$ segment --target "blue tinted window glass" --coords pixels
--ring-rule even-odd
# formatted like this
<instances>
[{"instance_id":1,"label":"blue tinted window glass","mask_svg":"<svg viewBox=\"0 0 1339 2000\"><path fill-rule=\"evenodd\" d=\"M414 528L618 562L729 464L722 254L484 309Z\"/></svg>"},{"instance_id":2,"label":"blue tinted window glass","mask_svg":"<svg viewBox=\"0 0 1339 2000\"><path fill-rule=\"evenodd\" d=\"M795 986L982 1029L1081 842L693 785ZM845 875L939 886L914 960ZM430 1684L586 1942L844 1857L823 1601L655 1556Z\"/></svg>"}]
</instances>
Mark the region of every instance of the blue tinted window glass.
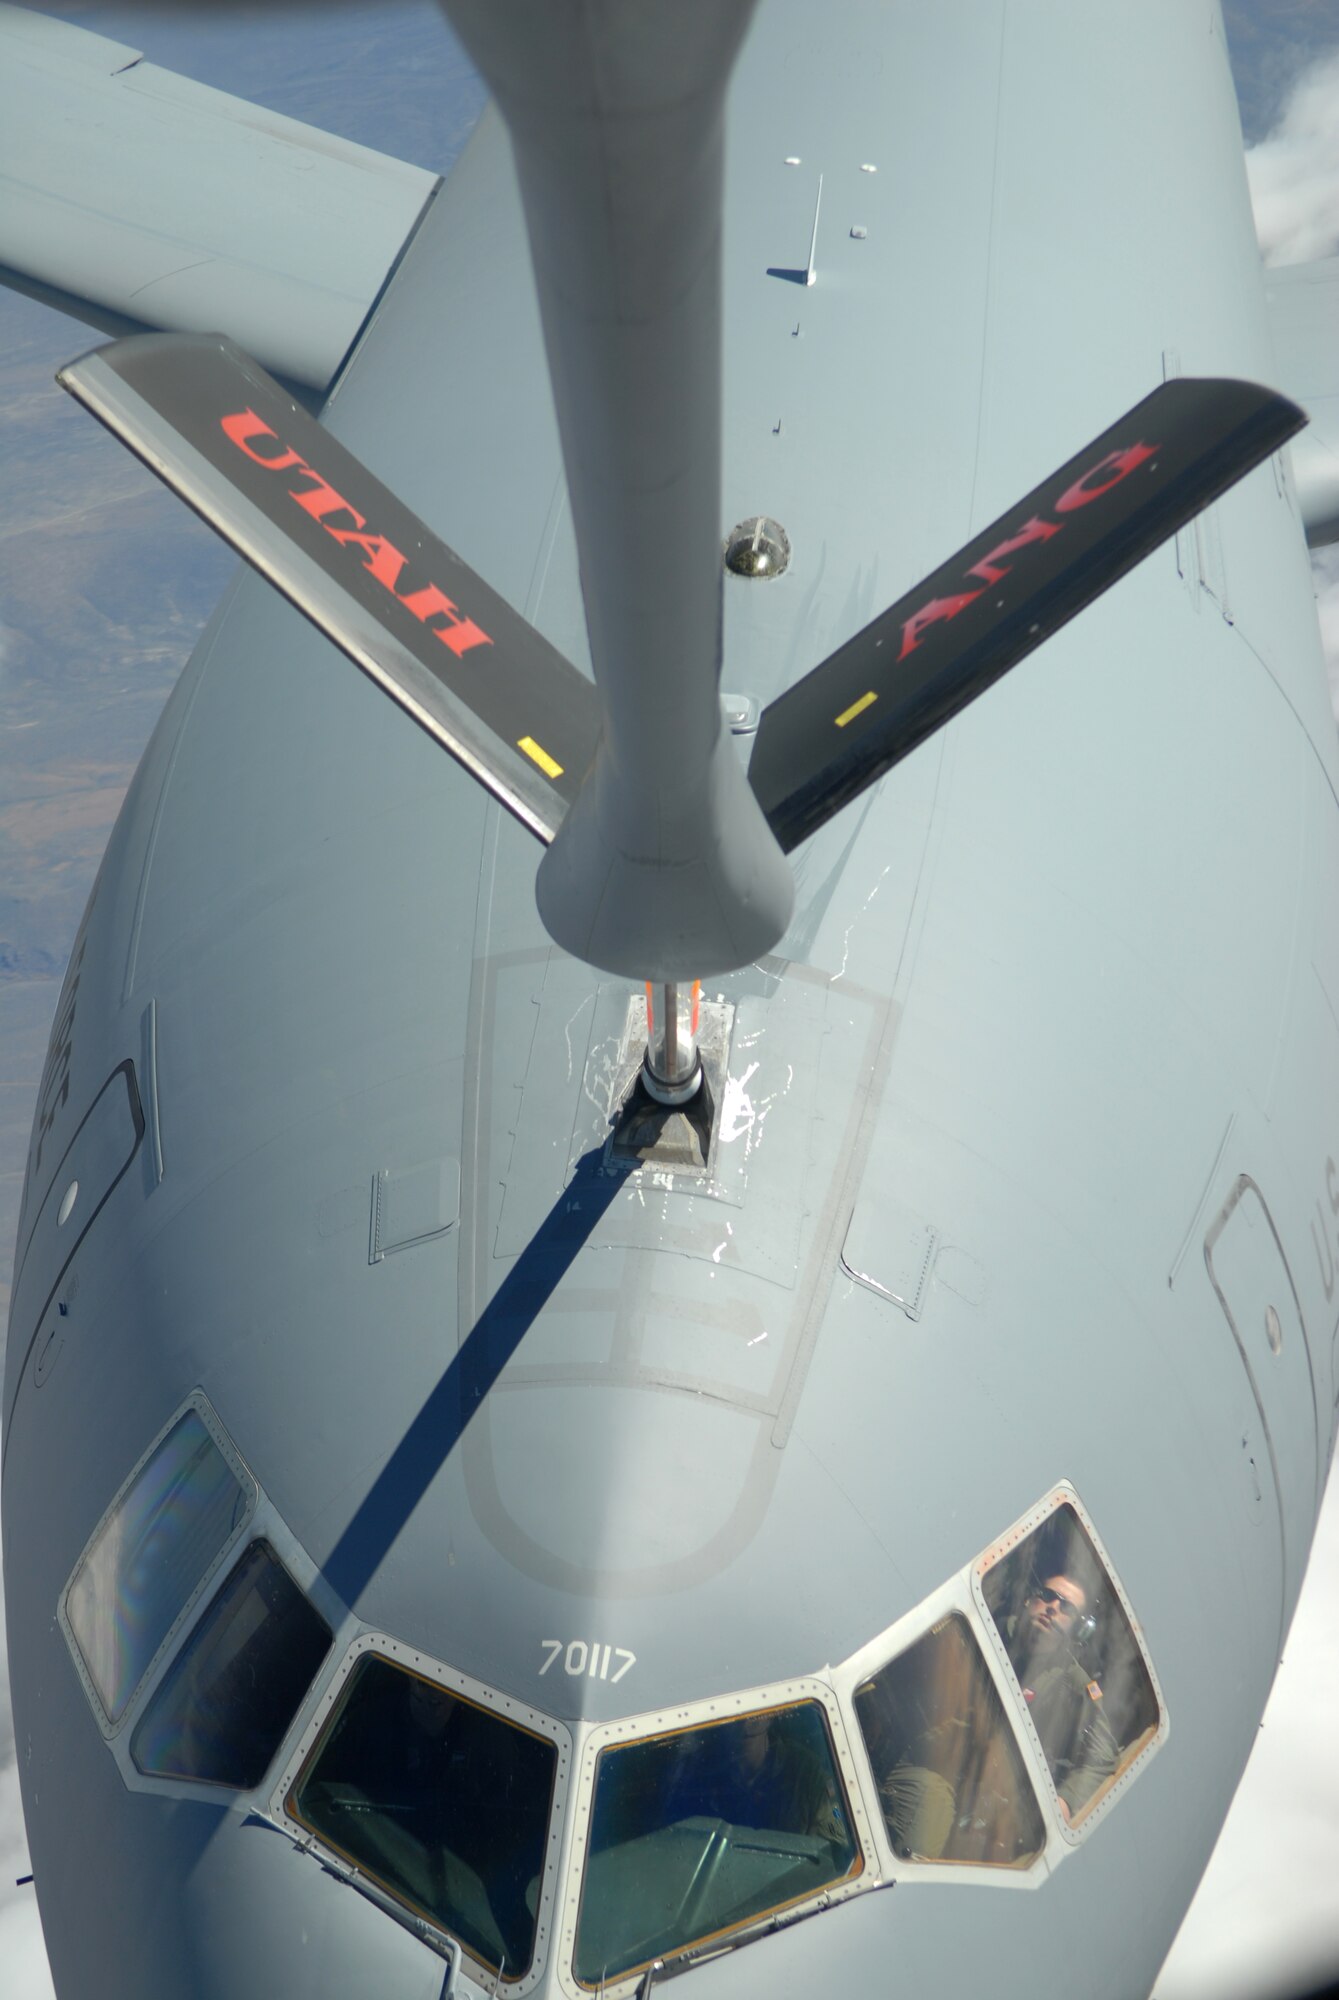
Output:
<instances>
[{"instance_id":1,"label":"blue tinted window glass","mask_svg":"<svg viewBox=\"0 0 1339 2000\"><path fill-rule=\"evenodd\" d=\"M597 1762L588 1851L574 1958L576 1981L599 1990L609 1980L810 1897L860 1872L863 1859L848 1822L845 1798L823 1712L813 1701L603 1749Z\"/></svg>"},{"instance_id":2,"label":"blue tinted window glass","mask_svg":"<svg viewBox=\"0 0 1339 2000\"><path fill-rule=\"evenodd\" d=\"M395 1895L458 1940L500 1979L521 1977L531 1965L536 1945L541 1882L558 1759L556 1744L382 1658L364 1657L351 1675L342 1701L288 1797L288 1812Z\"/></svg>"},{"instance_id":3,"label":"blue tinted window glass","mask_svg":"<svg viewBox=\"0 0 1339 2000\"><path fill-rule=\"evenodd\" d=\"M132 1738L132 1754L141 1771L245 1789L261 1781L331 1643L331 1630L293 1582L266 1544L258 1542L249 1548L202 1617L155 1692Z\"/></svg>"},{"instance_id":4,"label":"blue tinted window glass","mask_svg":"<svg viewBox=\"0 0 1339 2000\"><path fill-rule=\"evenodd\" d=\"M157 1447L97 1533L73 1577L67 1596L66 1616L88 1673L110 1721L117 1721L179 1614L244 1516L250 1499L197 1413L189 1409Z\"/></svg>"}]
</instances>

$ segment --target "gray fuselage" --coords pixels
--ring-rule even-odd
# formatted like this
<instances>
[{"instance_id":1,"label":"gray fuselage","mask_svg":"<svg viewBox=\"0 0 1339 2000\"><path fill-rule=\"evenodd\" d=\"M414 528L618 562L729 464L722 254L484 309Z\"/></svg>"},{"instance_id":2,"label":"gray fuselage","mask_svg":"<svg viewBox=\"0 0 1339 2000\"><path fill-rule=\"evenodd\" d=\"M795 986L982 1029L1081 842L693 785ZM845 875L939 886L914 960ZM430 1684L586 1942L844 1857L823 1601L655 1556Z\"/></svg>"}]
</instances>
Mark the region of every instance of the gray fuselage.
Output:
<instances>
[{"instance_id":1,"label":"gray fuselage","mask_svg":"<svg viewBox=\"0 0 1339 2000\"><path fill-rule=\"evenodd\" d=\"M250 1797L124 1783L73 1668L55 1609L81 1551L128 1472L192 1390L204 1391L310 1570L339 1640L373 1629L576 1729L826 1672L917 1608L1064 1478L1096 1524L1148 1645L1171 1726L1167 1744L1071 1853L1054 1827L1041 1899L924 1872L693 1972L694 1996L837 1984L856 1992L1034 1993L1026 1943L1040 1924L1092 1995L1147 1991L1207 1859L1252 1741L1298 1593L1333 1437L1339 1129L1339 769L1301 532L1284 464L1268 463L796 854L796 918L775 956L709 986L734 1013L716 1171L708 1192L648 1172L584 1208L566 1191L603 1134L631 992L552 948L534 910L535 844L255 576L239 576L179 682L116 823L59 1010L20 1233L5 1387L4 1562L24 1812L58 1992L433 1995L441 1960L266 1824L273 1776ZM761 512L783 523L793 554L782 578L726 583L724 687L768 702L1169 372L1270 378L1273 362L1218 11L1140 1L1099 24L1069 9L847 10L840 32L798 6L762 11L739 63L728 121L722 528ZM426 215L323 415L330 428L575 663L588 666L579 578L532 282L505 137L491 112ZM99 1137L66 1236L43 1203L109 1076L130 1061L144 1117ZM477 1402L459 1396L458 1349L510 1276L488 1330L502 1372ZM543 1667L550 1640L616 1647L635 1659L619 1679ZM1228 1279L1211 1249L1233 1195L1257 1217ZM816 284L798 283L822 172ZM557 1993L561 1922L554 1914L541 1978Z\"/></svg>"}]
</instances>

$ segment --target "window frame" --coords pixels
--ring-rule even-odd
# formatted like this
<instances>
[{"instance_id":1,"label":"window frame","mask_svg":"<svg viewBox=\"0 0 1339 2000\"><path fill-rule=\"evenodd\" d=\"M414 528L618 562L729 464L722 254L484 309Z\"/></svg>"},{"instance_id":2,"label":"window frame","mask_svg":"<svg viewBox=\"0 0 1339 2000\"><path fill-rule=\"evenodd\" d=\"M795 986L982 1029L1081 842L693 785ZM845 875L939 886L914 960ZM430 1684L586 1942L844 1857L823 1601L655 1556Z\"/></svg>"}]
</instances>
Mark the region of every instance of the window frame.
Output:
<instances>
[{"instance_id":1,"label":"window frame","mask_svg":"<svg viewBox=\"0 0 1339 2000\"><path fill-rule=\"evenodd\" d=\"M134 1772L157 1787L164 1784L188 1788L206 1797L250 1795L262 1789L315 1683L322 1679L336 1646L336 1634L329 1618L315 1605L310 1590L303 1589L267 1535L258 1533L247 1538L233 1551L233 1560L221 1571L210 1594L200 1602L196 1616L156 1675L153 1687L139 1703L136 1723L125 1739ZM135 1745L141 1726L148 1720L156 1702L242 1564L255 1549L262 1549L327 1633L326 1643L317 1665L257 1781L251 1785L234 1784L228 1780L153 1768L141 1761Z\"/></svg>"},{"instance_id":2,"label":"window frame","mask_svg":"<svg viewBox=\"0 0 1339 2000\"><path fill-rule=\"evenodd\" d=\"M258 1483L233 1444L203 1392L196 1389L173 1412L135 1462L86 1539L60 1593L56 1614L75 1668L104 1739L111 1743L124 1737L143 1709L148 1691L156 1685L169 1658L175 1654L183 1633L250 1532L261 1496ZM173 1618L157 1649L143 1668L116 1718L110 1715L88 1669L68 1606L72 1591L99 1538L128 1497L152 1459L172 1431L192 1412L200 1420L242 1491L245 1500L240 1517Z\"/></svg>"},{"instance_id":3,"label":"window frame","mask_svg":"<svg viewBox=\"0 0 1339 2000\"><path fill-rule=\"evenodd\" d=\"M197 1388L174 1410L138 1459L85 1543L60 1595L57 1612L71 1658L104 1741L127 1791L197 1800L217 1807L224 1800L252 1799L258 1804L269 1797L271 1766L257 1786L244 1791L188 1777L142 1772L130 1753L134 1732L217 1593L252 1540L265 1541L296 1586L319 1613L333 1633L332 1643L285 1736L302 1725L314 1696L325 1683L355 1622L279 1513L239 1451L206 1393ZM66 1596L93 1542L158 1447L189 1409L196 1411L232 1469L250 1493L241 1518L177 1616L114 1726L109 1726L66 1616Z\"/></svg>"},{"instance_id":4,"label":"window frame","mask_svg":"<svg viewBox=\"0 0 1339 2000\"><path fill-rule=\"evenodd\" d=\"M459 1963L468 1977L492 1993L522 1997L542 1981L551 1959L568 1821L567 1803L573 1757L573 1737L566 1724L382 1632L362 1630L341 1652L336 1634L335 1662L268 1794L268 1818L302 1848L319 1854L335 1872L368 1895L388 1915ZM557 1758L547 1820L532 1959L524 1975L498 1978L495 1968L479 1959L470 1946L421 1910L398 1896L290 1810L289 1800L358 1663L370 1655L382 1658L555 1745Z\"/></svg>"},{"instance_id":5,"label":"window frame","mask_svg":"<svg viewBox=\"0 0 1339 2000\"><path fill-rule=\"evenodd\" d=\"M601 1751L638 1741L693 1730L758 1712L811 1702L821 1707L849 1809L858 1865L845 1877L808 1896L777 1906L788 1922L886 1885L871 1827L865 1787L850 1744L848 1719L829 1679L797 1677L787 1681L698 1700L601 1724L583 1733L574 1778L569 1850L563 1872L557 1965L558 1983L570 2000L617 2000L636 1993L645 1977L645 1966L635 1967L597 1987L580 1983L575 1974L576 1937L584 1888L597 1763ZM733 1930L687 1943L682 1949L729 1949ZM750 1934L774 1913L769 1909L736 1928Z\"/></svg>"},{"instance_id":6,"label":"window frame","mask_svg":"<svg viewBox=\"0 0 1339 2000\"><path fill-rule=\"evenodd\" d=\"M851 1724L862 1781L870 1804L882 1874L901 1883L963 1883L1005 1890L1035 1890L1048 1878L1056 1858L1052 1837L1059 1813L1048 1807L1048 1786L1038 1782L1031 1745L1016 1724L1017 1687L1001 1674L995 1648L989 1642L970 1581L975 1566L970 1563L831 1671L832 1684ZM856 1690L927 1636L946 1616L961 1615L972 1634L986 1672L998 1696L1027 1780L1032 1786L1046 1835L1041 1850L1027 1861L1006 1865L951 1860L916 1861L898 1857L891 1843L879 1798L878 1785L855 1705Z\"/></svg>"},{"instance_id":7,"label":"window frame","mask_svg":"<svg viewBox=\"0 0 1339 2000\"><path fill-rule=\"evenodd\" d=\"M604 1749L805 1702L821 1707L846 1798L858 1860L852 1874L775 1912L787 1922L894 1883L958 1882L1007 1891L1035 1891L1104 1818L1167 1740L1171 1721L1146 1638L1110 1554L1072 1483L1062 1479L964 1567L838 1664L803 1676L598 1724L565 1723L384 1633L368 1630L331 1592L321 1573L270 1503L203 1392L197 1389L178 1406L142 1452L88 1536L60 1594L57 1615L96 1722L127 1788L219 1802L219 1784L139 1771L129 1752L135 1730L200 1619L246 1547L262 1540L332 1631L332 1645L297 1711L270 1771L245 1797L281 1831L450 1961L466 1964L472 1978L519 2000L552 1973L569 2000L591 2000L596 1990L576 1980L575 1958L598 1759ZM533 1958L524 1975L499 1979L460 1939L386 1889L289 1810L290 1796L353 1671L373 1653L553 1743L557 1752L537 1907ZM1016 1864L899 1859L893 1849L854 1697L858 1689L952 1614L964 1619L995 1689L1047 1833L1040 1853ZM984 1594L984 1579L992 1568L1066 1505L1073 1510L1120 1605L1154 1695L1158 1719L1073 1824L1065 1820L1042 1746ZM68 1615L68 1595L95 1542L165 1439L187 1413L194 1410L242 1488L246 1500L236 1524L183 1604L116 1720L111 1723L88 1673ZM608 1983L600 2000L634 1994L645 1974L640 1966ZM739 1928L752 1937L773 1912L764 1912Z\"/></svg>"},{"instance_id":8,"label":"window frame","mask_svg":"<svg viewBox=\"0 0 1339 2000\"><path fill-rule=\"evenodd\" d=\"M980 1553L969 1567L972 1598L1006 1695L1006 1702L1031 1765L1038 1792L1059 1844L1059 1856L1081 1845L1145 1768L1170 1735L1170 1716L1144 1632L1109 1553L1079 1495L1069 1480L1060 1480L1001 1536ZM1064 1506L1073 1509L1123 1611L1157 1705L1158 1723L1137 1740L1138 1746L1099 1789L1073 1822L1066 1819L1060 1809L1057 1788L1007 1651L984 1596L984 1576Z\"/></svg>"}]
</instances>

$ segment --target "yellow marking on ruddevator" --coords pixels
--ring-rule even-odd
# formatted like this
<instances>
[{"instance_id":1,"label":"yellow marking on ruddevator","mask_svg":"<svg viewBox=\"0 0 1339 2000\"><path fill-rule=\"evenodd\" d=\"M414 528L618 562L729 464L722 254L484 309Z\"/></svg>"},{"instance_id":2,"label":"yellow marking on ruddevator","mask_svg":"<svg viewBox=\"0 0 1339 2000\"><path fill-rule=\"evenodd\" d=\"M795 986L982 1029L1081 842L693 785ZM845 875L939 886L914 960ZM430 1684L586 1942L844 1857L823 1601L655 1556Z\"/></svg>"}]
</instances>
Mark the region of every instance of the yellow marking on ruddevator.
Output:
<instances>
[{"instance_id":1,"label":"yellow marking on ruddevator","mask_svg":"<svg viewBox=\"0 0 1339 2000\"><path fill-rule=\"evenodd\" d=\"M876 692L870 690L835 718L835 725L842 729L877 699Z\"/></svg>"},{"instance_id":2,"label":"yellow marking on ruddevator","mask_svg":"<svg viewBox=\"0 0 1339 2000\"><path fill-rule=\"evenodd\" d=\"M562 774L564 768L554 759L530 735L519 739L518 746L541 770L551 781Z\"/></svg>"}]
</instances>

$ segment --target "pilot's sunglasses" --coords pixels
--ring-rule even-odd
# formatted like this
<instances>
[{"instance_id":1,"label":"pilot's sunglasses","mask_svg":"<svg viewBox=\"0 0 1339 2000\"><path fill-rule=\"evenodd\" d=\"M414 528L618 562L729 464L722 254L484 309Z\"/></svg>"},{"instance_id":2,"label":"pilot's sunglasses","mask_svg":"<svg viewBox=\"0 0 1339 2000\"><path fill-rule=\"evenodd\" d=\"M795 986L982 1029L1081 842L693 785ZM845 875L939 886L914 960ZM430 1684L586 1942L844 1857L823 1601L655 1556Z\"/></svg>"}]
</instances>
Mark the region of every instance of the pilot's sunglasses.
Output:
<instances>
[{"instance_id":1,"label":"pilot's sunglasses","mask_svg":"<svg viewBox=\"0 0 1339 2000\"><path fill-rule=\"evenodd\" d=\"M1065 1598L1053 1589L1038 1582L1033 1582L1030 1594L1035 1600L1047 1605L1054 1604L1063 1612L1070 1615L1077 1615L1079 1607L1072 1601Z\"/></svg>"}]
</instances>

